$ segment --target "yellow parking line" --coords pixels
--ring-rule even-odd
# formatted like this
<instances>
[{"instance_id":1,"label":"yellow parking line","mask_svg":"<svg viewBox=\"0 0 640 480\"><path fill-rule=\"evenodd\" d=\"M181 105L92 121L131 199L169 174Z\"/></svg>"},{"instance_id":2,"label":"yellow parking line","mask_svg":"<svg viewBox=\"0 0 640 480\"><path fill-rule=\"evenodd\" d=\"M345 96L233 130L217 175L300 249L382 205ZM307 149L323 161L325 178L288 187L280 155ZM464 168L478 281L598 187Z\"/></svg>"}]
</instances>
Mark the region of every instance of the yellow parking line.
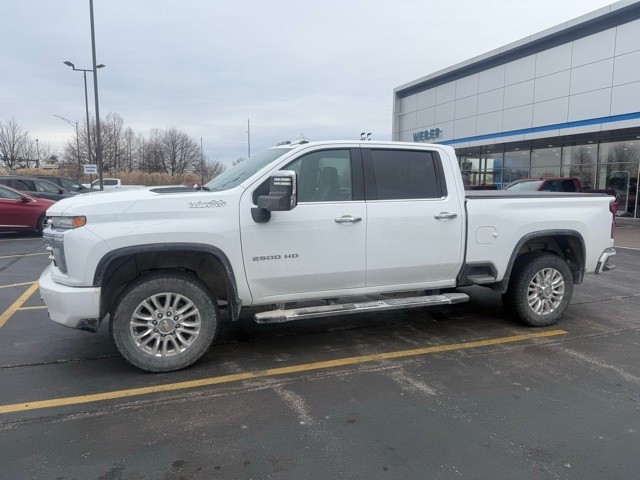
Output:
<instances>
[{"instance_id":1,"label":"yellow parking line","mask_svg":"<svg viewBox=\"0 0 640 480\"><path fill-rule=\"evenodd\" d=\"M17 257L34 256L43 255L49 255L49 252L43 252L41 253L36 253L20 254L8 255L4 256L0 256L0 259L14 258Z\"/></svg>"},{"instance_id":2,"label":"yellow parking line","mask_svg":"<svg viewBox=\"0 0 640 480\"><path fill-rule=\"evenodd\" d=\"M36 237L34 238L12 238L0 239L0 242L5 242L26 241L43 241L42 238L38 238Z\"/></svg>"},{"instance_id":3,"label":"yellow parking line","mask_svg":"<svg viewBox=\"0 0 640 480\"><path fill-rule=\"evenodd\" d=\"M281 375L332 368L381 360L399 358L465 349L517 342L529 339L555 336L569 333L562 330L550 330L533 333L453 344L428 347L337 359L270 369L206 378L197 380L145 387L121 390L78 396L57 398L46 400L6 405L0 406L0 414L4 414L39 409L74 405L164 392L181 390L233 382L250 379Z\"/></svg>"},{"instance_id":4,"label":"yellow parking line","mask_svg":"<svg viewBox=\"0 0 640 480\"><path fill-rule=\"evenodd\" d=\"M18 283L6 285L0 285L0 289L5 288L15 287L19 286L30 285L35 282L24 282L22 283Z\"/></svg>"},{"instance_id":5,"label":"yellow parking line","mask_svg":"<svg viewBox=\"0 0 640 480\"><path fill-rule=\"evenodd\" d=\"M39 283L40 282L36 281L5 311L0 315L0 328L4 325L9 318L14 314L35 291L39 287Z\"/></svg>"},{"instance_id":6,"label":"yellow parking line","mask_svg":"<svg viewBox=\"0 0 640 480\"><path fill-rule=\"evenodd\" d=\"M47 307L43 305L44 306L33 306L21 307L17 309L18 311L33 310L38 310L47 309Z\"/></svg>"}]
</instances>

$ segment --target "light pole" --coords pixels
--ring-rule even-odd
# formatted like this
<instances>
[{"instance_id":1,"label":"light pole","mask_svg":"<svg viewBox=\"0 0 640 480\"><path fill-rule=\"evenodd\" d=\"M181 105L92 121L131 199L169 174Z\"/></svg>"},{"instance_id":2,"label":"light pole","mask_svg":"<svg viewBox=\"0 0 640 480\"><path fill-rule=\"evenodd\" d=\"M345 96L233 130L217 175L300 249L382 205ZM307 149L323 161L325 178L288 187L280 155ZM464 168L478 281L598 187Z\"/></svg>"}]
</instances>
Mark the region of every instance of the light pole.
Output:
<instances>
[{"instance_id":1,"label":"light pole","mask_svg":"<svg viewBox=\"0 0 640 480\"><path fill-rule=\"evenodd\" d=\"M87 136L89 155L89 160L91 160L90 135L90 126L88 106L88 100L86 76L86 72L93 72L94 93L96 122L96 149L97 165L100 189L103 190L103 171L102 152L100 124L98 88L97 70L104 67L104 64L96 64L95 30L94 25L93 4L93 0L89 0L90 12L91 41L92 45L92 59L93 69L82 69L76 68L72 62L68 61L62 62L76 71L82 71L84 76L85 98L85 104L87 120Z\"/></svg>"},{"instance_id":2,"label":"light pole","mask_svg":"<svg viewBox=\"0 0 640 480\"><path fill-rule=\"evenodd\" d=\"M250 119L247 119L247 132L248 150L248 154L247 158L251 157L250 156Z\"/></svg>"},{"instance_id":3,"label":"light pole","mask_svg":"<svg viewBox=\"0 0 640 480\"><path fill-rule=\"evenodd\" d=\"M36 168L39 168L39 141L36 137L35 141L36 143L36 148L37 152L36 157Z\"/></svg>"},{"instance_id":4,"label":"light pole","mask_svg":"<svg viewBox=\"0 0 640 480\"><path fill-rule=\"evenodd\" d=\"M93 6L93 0L89 0L90 10L91 41L92 45L92 57L94 88L96 123L96 149L98 164L98 171L100 190L103 190L103 173L102 150L100 126L98 88L97 69L102 67L105 65L97 65L96 56L95 34Z\"/></svg>"},{"instance_id":5,"label":"light pole","mask_svg":"<svg viewBox=\"0 0 640 480\"><path fill-rule=\"evenodd\" d=\"M64 61L63 63L71 68L75 71L83 72L84 81L85 103L86 118L87 128L87 143L88 151L89 163L91 163L91 133L88 100L87 80L86 76L87 72L94 72L95 77L95 73L93 69L86 69L76 68L72 62L68 61ZM101 64L96 66L96 70L97 69L105 67L105 65ZM101 179L101 165L98 165L98 169ZM98 123L98 119L96 117L96 123ZM101 188L102 190L102 182L100 182Z\"/></svg>"},{"instance_id":6,"label":"light pole","mask_svg":"<svg viewBox=\"0 0 640 480\"><path fill-rule=\"evenodd\" d=\"M75 126L76 133L77 153L78 166L77 177L79 180L81 173L81 161L80 148L79 135L78 122L70 120L64 117L54 114L52 115L59 118L69 124Z\"/></svg>"},{"instance_id":7,"label":"light pole","mask_svg":"<svg viewBox=\"0 0 640 480\"><path fill-rule=\"evenodd\" d=\"M201 136L200 148L201 152L201 160L200 158L201 166L200 165L201 172L201 190L204 185L204 170L205 168L203 152L203 140Z\"/></svg>"}]
</instances>

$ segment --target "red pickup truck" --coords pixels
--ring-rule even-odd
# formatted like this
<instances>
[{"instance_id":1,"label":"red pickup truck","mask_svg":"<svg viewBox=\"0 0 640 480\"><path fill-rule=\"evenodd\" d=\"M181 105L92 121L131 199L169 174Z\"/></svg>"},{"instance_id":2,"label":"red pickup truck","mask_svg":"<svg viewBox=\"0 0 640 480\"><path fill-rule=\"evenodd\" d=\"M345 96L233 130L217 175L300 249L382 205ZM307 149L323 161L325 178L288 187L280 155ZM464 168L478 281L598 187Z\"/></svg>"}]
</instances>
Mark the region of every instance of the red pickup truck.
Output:
<instances>
[{"instance_id":1,"label":"red pickup truck","mask_svg":"<svg viewBox=\"0 0 640 480\"><path fill-rule=\"evenodd\" d=\"M583 189L578 178L539 178L537 179L523 179L517 180L507 185L505 189L516 191L541 191L564 192L583 192ZM595 193L608 193L610 191L600 190L598 191L589 191ZM611 190L613 191L615 197L615 191Z\"/></svg>"}]
</instances>

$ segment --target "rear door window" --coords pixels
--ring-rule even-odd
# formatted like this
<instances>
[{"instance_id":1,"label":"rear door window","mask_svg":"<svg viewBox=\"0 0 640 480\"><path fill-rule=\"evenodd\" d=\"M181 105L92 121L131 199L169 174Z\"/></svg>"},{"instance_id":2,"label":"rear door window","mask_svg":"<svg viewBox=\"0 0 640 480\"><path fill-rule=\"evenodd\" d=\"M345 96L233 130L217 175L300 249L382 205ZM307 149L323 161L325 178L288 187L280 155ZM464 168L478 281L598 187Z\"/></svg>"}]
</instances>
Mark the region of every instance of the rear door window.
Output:
<instances>
[{"instance_id":1,"label":"rear door window","mask_svg":"<svg viewBox=\"0 0 640 480\"><path fill-rule=\"evenodd\" d=\"M439 157L432 152L426 151L392 150L386 150L370 149L370 163L367 186L375 188L375 194L369 191L367 193L367 199L390 200L417 199L432 199L446 196L446 191L442 177Z\"/></svg>"},{"instance_id":2,"label":"rear door window","mask_svg":"<svg viewBox=\"0 0 640 480\"><path fill-rule=\"evenodd\" d=\"M30 182L26 180L18 179L13 179L8 181L8 186L20 191L35 191L35 186L34 188L33 182Z\"/></svg>"}]
</instances>

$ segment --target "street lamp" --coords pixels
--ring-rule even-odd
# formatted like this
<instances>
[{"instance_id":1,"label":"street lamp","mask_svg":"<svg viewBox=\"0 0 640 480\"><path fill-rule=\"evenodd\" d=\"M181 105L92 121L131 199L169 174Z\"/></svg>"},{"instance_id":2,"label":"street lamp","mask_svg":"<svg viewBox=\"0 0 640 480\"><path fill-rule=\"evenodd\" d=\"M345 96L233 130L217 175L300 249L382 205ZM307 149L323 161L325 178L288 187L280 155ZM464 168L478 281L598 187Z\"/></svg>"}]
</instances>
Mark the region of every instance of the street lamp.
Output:
<instances>
[{"instance_id":1,"label":"street lamp","mask_svg":"<svg viewBox=\"0 0 640 480\"><path fill-rule=\"evenodd\" d=\"M37 154L36 157L36 168L39 168L39 140L37 139L35 139L36 145Z\"/></svg>"},{"instance_id":2,"label":"street lamp","mask_svg":"<svg viewBox=\"0 0 640 480\"><path fill-rule=\"evenodd\" d=\"M80 148L79 135L78 123L77 121L73 121L59 115L55 114L52 115L58 118L59 118L69 124L75 126L76 133L77 151L78 167L77 178L80 178L81 166Z\"/></svg>"},{"instance_id":3,"label":"street lamp","mask_svg":"<svg viewBox=\"0 0 640 480\"><path fill-rule=\"evenodd\" d=\"M88 101L88 97L87 82L86 73L95 71L92 69L86 69L76 68L72 62L68 61L64 61L63 63L71 68L75 71L79 71L83 72L84 81L85 103L86 116L87 128L87 140L88 148L89 162L91 162L91 146L90 131L91 133ZM96 68L102 68L106 65L101 64L96 66ZM101 166L99 166L99 171L101 171ZM98 119L95 120L98 121Z\"/></svg>"}]
</instances>

